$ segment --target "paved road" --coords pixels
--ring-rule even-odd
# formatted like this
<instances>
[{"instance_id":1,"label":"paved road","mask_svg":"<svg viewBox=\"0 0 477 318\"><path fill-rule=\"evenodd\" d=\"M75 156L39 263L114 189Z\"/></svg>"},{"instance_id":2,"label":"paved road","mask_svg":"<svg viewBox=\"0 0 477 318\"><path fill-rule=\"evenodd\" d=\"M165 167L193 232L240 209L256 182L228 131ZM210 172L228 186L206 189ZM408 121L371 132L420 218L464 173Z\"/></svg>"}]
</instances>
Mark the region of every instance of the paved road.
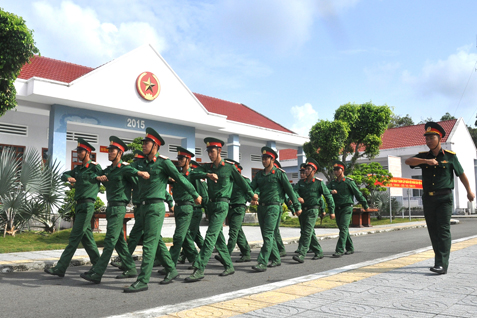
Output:
<instances>
[{"instance_id":1,"label":"paved road","mask_svg":"<svg viewBox=\"0 0 477 318\"><path fill-rule=\"evenodd\" d=\"M207 267L205 279L201 282L189 284L177 281L167 286L157 284L162 278L157 274L153 274L149 291L136 294L123 294L120 290L133 282L113 279L120 272L109 267L100 285L91 284L80 278L79 274L90 268L85 266L70 267L65 278L58 278L38 272L17 272L6 274L0 274L0 305L3 310L0 316L8 313L8 317L75 317L79 315L89 317L102 317L166 305L177 304L196 299L234 291L334 269L366 261L390 256L430 245L426 228L422 228L354 237L356 254L338 259L331 258L336 240L321 240L326 258L312 262L311 257L303 264L296 264L291 258L296 247L295 243L287 246L288 256L283 259L282 266L263 273L255 273L249 268L254 263L236 264L236 275L224 278L217 276L222 270L220 264L212 259ZM452 226L453 239L476 235L477 219L461 219L460 224ZM179 265L178 268L184 278L191 272L186 265ZM256 257L259 250L255 250L251 257Z\"/></svg>"}]
</instances>

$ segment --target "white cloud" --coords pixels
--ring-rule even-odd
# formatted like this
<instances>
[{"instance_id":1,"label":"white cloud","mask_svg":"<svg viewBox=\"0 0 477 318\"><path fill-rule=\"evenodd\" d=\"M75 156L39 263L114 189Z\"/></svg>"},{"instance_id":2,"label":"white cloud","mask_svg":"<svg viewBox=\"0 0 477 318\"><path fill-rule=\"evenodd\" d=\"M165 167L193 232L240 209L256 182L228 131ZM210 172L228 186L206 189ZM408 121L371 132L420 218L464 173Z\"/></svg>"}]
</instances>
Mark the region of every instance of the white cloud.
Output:
<instances>
[{"instance_id":1,"label":"white cloud","mask_svg":"<svg viewBox=\"0 0 477 318\"><path fill-rule=\"evenodd\" d=\"M318 114L317 112L310 103L306 103L302 106L293 106L290 111L292 115L294 120L292 125L291 130L302 136L307 136L311 128L318 120Z\"/></svg>"}]
</instances>

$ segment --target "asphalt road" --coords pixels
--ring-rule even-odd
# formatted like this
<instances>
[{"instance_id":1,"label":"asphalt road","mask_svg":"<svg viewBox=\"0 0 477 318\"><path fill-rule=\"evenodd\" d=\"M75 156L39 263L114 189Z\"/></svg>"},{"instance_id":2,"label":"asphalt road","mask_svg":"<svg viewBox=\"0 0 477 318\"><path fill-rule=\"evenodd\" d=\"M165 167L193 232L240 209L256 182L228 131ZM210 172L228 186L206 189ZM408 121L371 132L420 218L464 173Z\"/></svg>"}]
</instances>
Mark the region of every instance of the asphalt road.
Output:
<instances>
[{"instance_id":1,"label":"asphalt road","mask_svg":"<svg viewBox=\"0 0 477 318\"><path fill-rule=\"evenodd\" d=\"M19 272L0 274L0 317L102 317L166 305L170 305L201 298L234 291L328 270L366 261L372 260L430 246L427 229L421 228L352 237L356 250L355 254L336 259L331 257L337 239L329 239L320 241L325 253L325 259L312 261L310 253L304 264L299 264L292 260L297 244L287 245L288 256L282 258L282 266L258 273L252 271L250 267L256 263L236 263L234 275L226 277L217 276L224 268L212 257L207 267L204 280L196 283L184 283L182 279L189 275L188 264L178 265L178 269L181 274L181 279L165 286L157 284L163 279L154 271L150 282L148 291L135 294L124 294L121 289L128 286L135 280L116 280L114 277L121 272L110 266L104 276L101 284L97 285L88 282L79 277L80 273L87 271L89 266L70 267L65 277L60 278L40 272ZM456 239L476 235L477 219L460 219L460 224L452 226L452 238ZM253 250L252 259L256 258L259 250ZM232 259L238 259L238 253L234 253Z\"/></svg>"}]
</instances>

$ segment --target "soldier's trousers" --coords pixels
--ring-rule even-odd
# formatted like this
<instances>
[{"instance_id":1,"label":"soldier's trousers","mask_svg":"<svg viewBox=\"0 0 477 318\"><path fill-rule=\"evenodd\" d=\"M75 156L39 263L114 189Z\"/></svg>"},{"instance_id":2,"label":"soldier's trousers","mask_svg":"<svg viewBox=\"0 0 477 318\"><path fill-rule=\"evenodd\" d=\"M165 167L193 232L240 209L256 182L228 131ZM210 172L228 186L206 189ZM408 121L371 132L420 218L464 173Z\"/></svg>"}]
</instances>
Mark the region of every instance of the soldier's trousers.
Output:
<instances>
[{"instance_id":1,"label":"soldier's trousers","mask_svg":"<svg viewBox=\"0 0 477 318\"><path fill-rule=\"evenodd\" d=\"M230 206L228 214L229 226L229 237L227 246L230 255L233 251L237 244L243 256L250 256L250 247L247 241L244 233L242 229L242 225L245 214L246 206L247 205L240 205Z\"/></svg>"},{"instance_id":2,"label":"soldier's trousers","mask_svg":"<svg viewBox=\"0 0 477 318\"><path fill-rule=\"evenodd\" d=\"M308 210L303 210L299 217L300 223L301 232L299 243L299 255L305 256L310 248L316 255L322 255L323 253L321 246L316 236L314 227L319 213L319 209L310 209Z\"/></svg>"},{"instance_id":3,"label":"soldier's trousers","mask_svg":"<svg viewBox=\"0 0 477 318\"><path fill-rule=\"evenodd\" d=\"M220 256L223 259L225 268L233 268L233 266L222 230L224 222L228 213L229 206L228 202L209 202L208 206L209 216L209 224L204 241L203 247L200 251L199 256L193 264L194 267L200 270L204 270L210 258L215 246Z\"/></svg>"},{"instance_id":4,"label":"soldier's trousers","mask_svg":"<svg viewBox=\"0 0 477 318\"><path fill-rule=\"evenodd\" d=\"M264 206L258 205L258 218L260 226L263 242L263 244L257 260L259 264L268 265L269 260L277 261L280 262L280 258L279 253L275 239L275 230L279 223L279 219L282 211L282 205L276 205Z\"/></svg>"},{"instance_id":5,"label":"soldier's trousers","mask_svg":"<svg viewBox=\"0 0 477 318\"><path fill-rule=\"evenodd\" d=\"M139 216L136 221L143 230L143 258L141 266L141 271L137 279L137 281L144 283L148 283L150 278L156 253L159 253L161 263L168 272L172 271L175 267L175 265L172 261L170 254L166 246L162 240L161 233L163 223L165 215L165 207L163 202L148 204L139 206Z\"/></svg>"},{"instance_id":6,"label":"soldier's trousers","mask_svg":"<svg viewBox=\"0 0 477 318\"><path fill-rule=\"evenodd\" d=\"M134 268L135 266L134 260L129 252L123 233L123 222L126 211L126 206L108 206L106 210L107 228L106 235L104 241L104 249L98 261L93 267L93 271L98 274L103 275L111 258L111 257L115 248L122 261L122 266L127 270Z\"/></svg>"},{"instance_id":7,"label":"soldier's trousers","mask_svg":"<svg viewBox=\"0 0 477 318\"><path fill-rule=\"evenodd\" d=\"M76 211L73 227L69 238L69 242L62 254L55 268L64 273L69 265L74 254L80 242L82 243L89 257L92 264L96 264L100 256L95 242L93 236L91 228L91 221L94 211L94 202L86 203L77 204L75 209Z\"/></svg>"},{"instance_id":8,"label":"soldier's trousers","mask_svg":"<svg viewBox=\"0 0 477 318\"><path fill-rule=\"evenodd\" d=\"M280 214L278 218L277 223L274 234L275 239L275 243L278 249L279 253L284 252L286 252L285 248L281 235L280 230L281 216L282 212L280 212Z\"/></svg>"},{"instance_id":9,"label":"soldier's trousers","mask_svg":"<svg viewBox=\"0 0 477 318\"><path fill-rule=\"evenodd\" d=\"M424 213L428 230L435 256L435 266L441 266L447 270L449 263L451 244L450 220L453 209L453 193L440 196L427 196L425 195L422 197L423 201Z\"/></svg>"},{"instance_id":10,"label":"soldier's trousers","mask_svg":"<svg viewBox=\"0 0 477 318\"><path fill-rule=\"evenodd\" d=\"M200 232L200 224L202 220L202 214L203 216L202 208L200 207L194 207L191 222L189 229L191 233L191 235L199 250L202 248L204 240Z\"/></svg>"},{"instance_id":11,"label":"soldier's trousers","mask_svg":"<svg viewBox=\"0 0 477 318\"><path fill-rule=\"evenodd\" d=\"M194 239L192 237L190 231L191 220L193 215L193 205L182 205L176 204L174 210L175 226L175 230L173 236L173 245L169 250L173 263L176 264L178 260L181 249L183 247L184 253L189 260L195 260L198 254L197 250L195 247Z\"/></svg>"},{"instance_id":12,"label":"soldier's trousers","mask_svg":"<svg viewBox=\"0 0 477 318\"><path fill-rule=\"evenodd\" d=\"M347 206L340 209L335 209L336 220L339 230L339 236L335 251L337 253L343 253L346 251L354 251L354 248L352 240L349 234L349 225L351 220L353 208L352 206Z\"/></svg>"}]
</instances>

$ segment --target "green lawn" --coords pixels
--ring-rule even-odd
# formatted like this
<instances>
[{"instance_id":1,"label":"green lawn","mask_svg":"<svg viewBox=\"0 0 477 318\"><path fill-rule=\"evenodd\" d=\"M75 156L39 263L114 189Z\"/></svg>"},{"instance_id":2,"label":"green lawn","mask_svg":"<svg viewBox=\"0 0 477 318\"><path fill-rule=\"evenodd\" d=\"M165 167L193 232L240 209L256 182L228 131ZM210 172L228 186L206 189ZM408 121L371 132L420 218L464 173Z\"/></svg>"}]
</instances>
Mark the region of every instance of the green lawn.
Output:
<instances>
[{"instance_id":1,"label":"green lawn","mask_svg":"<svg viewBox=\"0 0 477 318\"><path fill-rule=\"evenodd\" d=\"M36 232L30 231L19 233L14 237L10 236L5 236L7 237L0 236L0 253L24 252L46 250L64 249L68 243L68 239L72 229L68 229L49 234L42 232ZM102 247L104 242L105 233L93 233L94 237L98 247ZM172 238L162 238L167 243L172 242ZM80 249L82 246L80 243Z\"/></svg>"}]
</instances>

